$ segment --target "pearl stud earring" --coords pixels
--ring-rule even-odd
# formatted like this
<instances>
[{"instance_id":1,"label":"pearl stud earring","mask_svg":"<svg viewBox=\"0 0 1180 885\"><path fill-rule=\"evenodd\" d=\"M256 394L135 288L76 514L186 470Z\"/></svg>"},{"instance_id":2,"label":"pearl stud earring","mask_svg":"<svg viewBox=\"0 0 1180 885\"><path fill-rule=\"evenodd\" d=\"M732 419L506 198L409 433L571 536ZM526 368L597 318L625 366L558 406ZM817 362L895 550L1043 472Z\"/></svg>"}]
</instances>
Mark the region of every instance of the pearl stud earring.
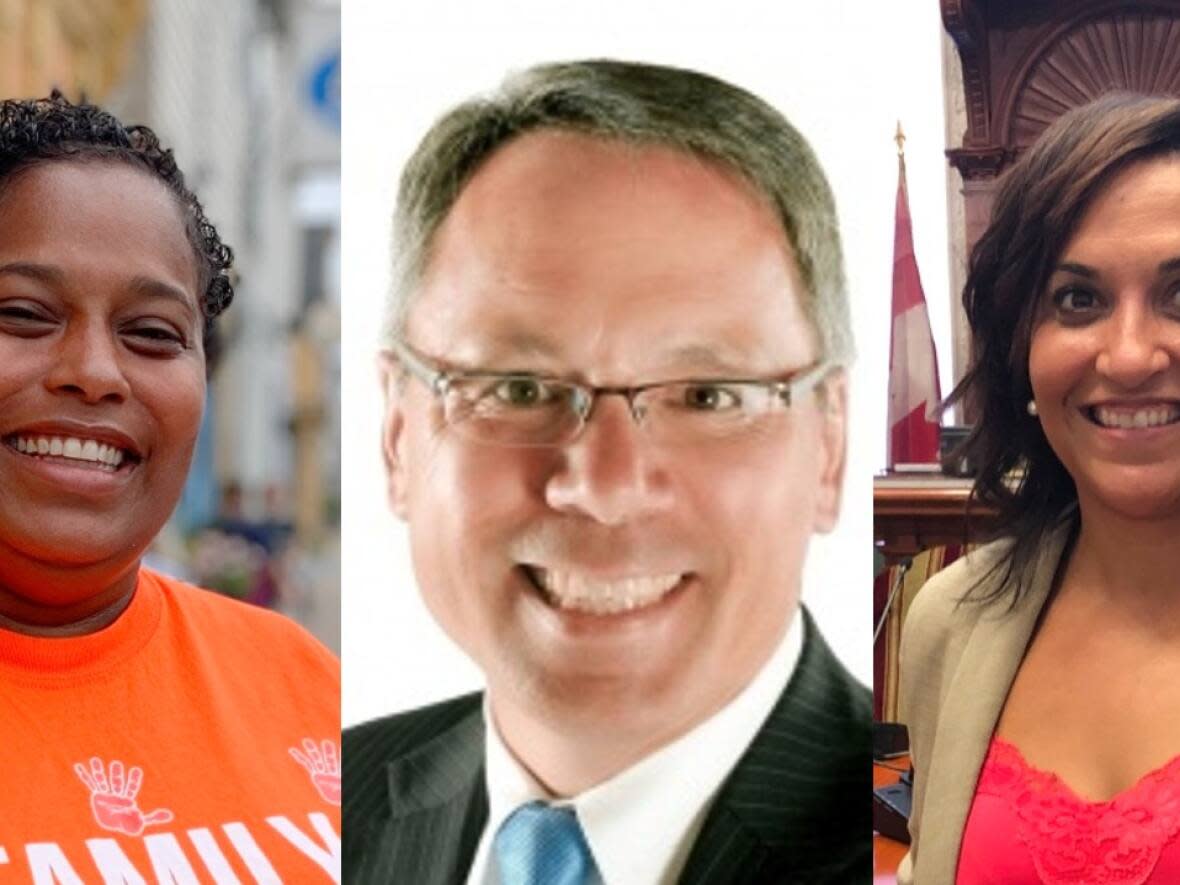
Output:
<instances>
[{"instance_id":1,"label":"pearl stud earring","mask_svg":"<svg viewBox=\"0 0 1180 885\"><path fill-rule=\"evenodd\" d=\"M1034 399L1030 399L1027 404L1026 410L1029 415L1033 417L1037 417L1039 413L1036 403Z\"/></svg>"}]
</instances>

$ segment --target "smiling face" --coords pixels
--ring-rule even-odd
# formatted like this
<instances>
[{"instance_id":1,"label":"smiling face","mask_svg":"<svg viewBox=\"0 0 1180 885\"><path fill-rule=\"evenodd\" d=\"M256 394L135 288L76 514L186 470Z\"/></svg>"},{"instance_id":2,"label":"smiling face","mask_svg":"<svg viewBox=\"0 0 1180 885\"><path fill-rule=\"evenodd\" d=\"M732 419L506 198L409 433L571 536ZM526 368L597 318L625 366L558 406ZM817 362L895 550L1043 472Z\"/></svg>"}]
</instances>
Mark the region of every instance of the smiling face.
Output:
<instances>
[{"instance_id":1,"label":"smiling face","mask_svg":"<svg viewBox=\"0 0 1180 885\"><path fill-rule=\"evenodd\" d=\"M31 166L4 181L0 199L0 490L0 614L29 623L61 623L89 615L110 601L114 582L127 583L140 556L172 511L184 483L203 410L205 383L196 265L179 210L166 187L146 173L118 163L55 161Z\"/></svg>"},{"instance_id":2,"label":"smiling face","mask_svg":"<svg viewBox=\"0 0 1180 885\"><path fill-rule=\"evenodd\" d=\"M1075 481L1083 510L1098 505L1132 517L1180 516L1180 157L1171 156L1135 164L1114 177L1088 208L1050 278L1030 344L1029 371L1040 420L1049 443Z\"/></svg>"},{"instance_id":3,"label":"smiling face","mask_svg":"<svg viewBox=\"0 0 1180 885\"><path fill-rule=\"evenodd\" d=\"M635 732L657 745L707 717L746 685L780 640L796 608L805 549L812 531L829 529L837 513L843 457L843 386L839 375L830 384L826 406L815 393L767 414L756 430L734 437L681 446L648 440L620 396L600 396L580 437L552 448L510 448L476 443L444 424L438 400L425 385L388 369L385 445L393 506L408 519L415 567L427 602L442 626L485 670L497 718L540 717L554 727ZM675 379L781 378L817 362L816 338L801 310L798 272L774 212L734 175L674 149L630 146L579 135L545 132L523 136L495 153L467 185L438 234L423 284L411 308L405 339L420 353L457 370L523 371L609 387Z\"/></svg>"}]
</instances>

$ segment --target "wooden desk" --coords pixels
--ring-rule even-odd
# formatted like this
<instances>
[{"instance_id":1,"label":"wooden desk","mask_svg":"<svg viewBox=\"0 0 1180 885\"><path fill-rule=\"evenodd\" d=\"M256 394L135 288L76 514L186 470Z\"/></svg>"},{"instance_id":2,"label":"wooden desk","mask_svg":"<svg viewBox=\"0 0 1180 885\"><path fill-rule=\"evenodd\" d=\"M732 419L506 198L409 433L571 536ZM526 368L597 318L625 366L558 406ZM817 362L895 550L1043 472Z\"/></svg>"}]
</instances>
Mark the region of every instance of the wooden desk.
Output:
<instances>
[{"instance_id":1,"label":"wooden desk","mask_svg":"<svg viewBox=\"0 0 1180 885\"><path fill-rule=\"evenodd\" d=\"M995 511L976 507L972 509L968 518L967 504L973 480L938 475L902 474L880 476L874 478L874 534L887 561L892 565L923 550L945 545L960 545L987 535L996 527Z\"/></svg>"},{"instance_id":2,"label":"wooden desk","mask_svg":"<svg viewBox=\"0 0 1180 885\"><path fill-rule=\"evenodd\" d=\"M966 542L983 540L996 529L998 522L994 510L973 507L968 515L967 505L973 480L932 474L906 474L878 475L874 480L874 536L877 546L889 566L896 566L908 559L919 562L919 568L907 578L907 586L894 603L884 630L874 648L874 713L879 720L897 718L897 654L905 605L932 571L957 557ZM894 575L885 572L874 581L874 624L883 616L885 603L893 586ZM924 562L919 554L927 550L940 550L936 563Z\"/></svg>"},{"instance_id":3,"label":"wooden desk","mask_svg":"<svg viewBox=\"0 0 1180 885\"><path fill-rule=\"evenodd\" d=\"M906 844L886 837L874 832L873 839L874 867L874 885L884 885L896 882L896 871L908 848ZM892 769L906 769L910 764L910 759L907 755L888 760L884 764L874 761L873 770L873 789L897 783L900 779L900 772Z\"/></svg>"}]
</instances>

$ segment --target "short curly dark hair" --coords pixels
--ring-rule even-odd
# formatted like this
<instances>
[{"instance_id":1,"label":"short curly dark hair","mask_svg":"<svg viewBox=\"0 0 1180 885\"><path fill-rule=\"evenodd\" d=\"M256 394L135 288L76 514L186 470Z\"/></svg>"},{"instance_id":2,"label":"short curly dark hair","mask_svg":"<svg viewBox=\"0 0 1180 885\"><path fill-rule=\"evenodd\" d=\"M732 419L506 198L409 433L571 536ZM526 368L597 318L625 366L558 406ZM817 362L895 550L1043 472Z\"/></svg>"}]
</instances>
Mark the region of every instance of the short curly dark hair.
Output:
<instances>
[{"instance_id":1,"label":"short curly dark hair","mask_svg":"<svg viewBox=\"0 0 1180 885\"><path fill-rule=\"evenodd\" d=\"M0 188L13 173L43 162L61 160L113 160L144 169L160 180L173 193L183 214L187 235L197 263L199 295L204 320L203 339L207 367L211 370L220 349L215 320L232 301L234 292L230 276L233 254L206 217L201 203L188 187L170 149L163 148L153 130L143 125L125 125L110 113L83 100L75 105L55 89L47 99L0 101Z\"/></svg>"}]
</instances>

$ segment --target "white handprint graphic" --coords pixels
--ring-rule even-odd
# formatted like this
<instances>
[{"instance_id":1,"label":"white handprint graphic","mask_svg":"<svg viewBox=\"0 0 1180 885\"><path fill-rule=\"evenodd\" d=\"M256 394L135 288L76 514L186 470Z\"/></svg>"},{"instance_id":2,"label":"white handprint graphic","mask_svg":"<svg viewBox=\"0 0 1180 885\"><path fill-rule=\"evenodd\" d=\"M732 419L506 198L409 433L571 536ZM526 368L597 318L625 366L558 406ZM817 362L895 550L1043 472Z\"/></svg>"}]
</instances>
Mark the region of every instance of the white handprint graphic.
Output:
<instances>
[{"instance_id":1,"label":"white handprint graphic","mask_svg":"<svg viewBox=\"0 0 1180 885\"><path fill-rule=\"evenodd\" d=\"M289 748L289 753L308 773L320 796L327 802L333 805L341 805L341 780L339 754L335 743L327 739L323 740L319 746L310 738L303 738L302 743L303 750L293 747Z\"/></svg>"},{"instance_id":2,"label":"white handprint graphic","mask_svg":"<svg viewBox=\"0 0 1180 885\"><path fill-rule=\"evenodd\" d=\"M138 806L136 798L142 786L143 772L139 766L133 766L127 771L121 761L115 760L110 763L108 772L99 757L91 757L88 768L80 762L74 765L75 772L91 793L90 804L97 823L105 829L134 836L140 835L146 827L172 822L174 816L171 810L161 808L145 814Z\"/></svg>"}]
</instances>

